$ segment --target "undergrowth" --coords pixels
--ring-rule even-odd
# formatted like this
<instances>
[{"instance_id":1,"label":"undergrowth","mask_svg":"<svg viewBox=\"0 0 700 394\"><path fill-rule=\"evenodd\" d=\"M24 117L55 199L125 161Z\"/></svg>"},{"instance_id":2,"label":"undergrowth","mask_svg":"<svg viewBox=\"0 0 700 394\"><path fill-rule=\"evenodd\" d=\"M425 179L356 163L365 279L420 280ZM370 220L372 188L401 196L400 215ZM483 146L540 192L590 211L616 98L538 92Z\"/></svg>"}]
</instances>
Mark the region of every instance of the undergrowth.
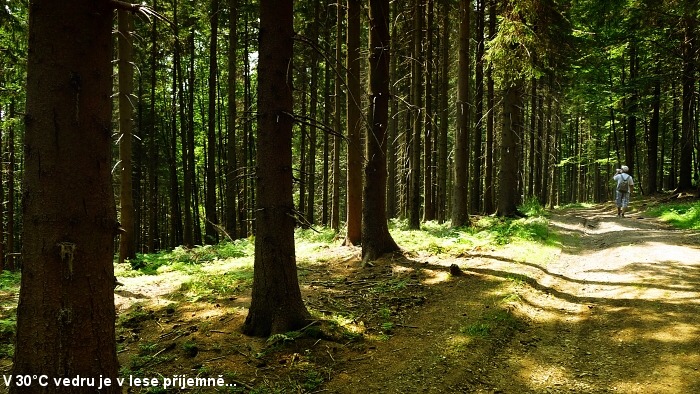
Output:
<instances>
[{"instance_id":1,"label":"undergrowth","mask_svg":"<svg viewBox=\"0 0 700 394\"><path fill-rule=\"evenodd\" d=\"M159 273L159 269L164 266L178 265L184 269L188 266L193 266L217 260L224 260L252 256L254 252L254 246L251 238L234 240L233 242L228 241L215 245L196 246L193 248L187 248L183 246L179 246L172 250L160 251L155 253L145 254L137 254L135 258L128 261L130 267L133 272L129 273L121 267L116 276L136 276L140 274L155 275Z\"/></svg>"},{"instance_id":2,"label":"undergrowth","mask_svg":"<svg viewBox=\"0 0 700 394\"><path fill-rule=\"evenodd\" d=\"M657 217L665 221L678 228L685 229L700 229L700 201L695 201L693 202L669 203L658 205L647 210L647 214Z\"/></svg>"},{"instance_id":3,"label":"undergrowth","mask_svg":"<svg viewBox=\"0 0 700 394\"><path fill-rule=\"evenodd\" d=\"M545 209L535 200L531 200L519 207L519 211L527 216L523 218L505 218L493 216L487 216L473 217L469 226L458 228L451 227L449 223L440 223L433 221L423 223L420 230L410 230L406 220L392 219L390 223L390 231L397 243L404 249L410 252L425 251L435 255L445 255L458 256L465 253L487 248L504 246L510 244L535 243L537 247L551 243L553 238L549 231L549 222L547 218Z\"/></svg>"}]
</instances>

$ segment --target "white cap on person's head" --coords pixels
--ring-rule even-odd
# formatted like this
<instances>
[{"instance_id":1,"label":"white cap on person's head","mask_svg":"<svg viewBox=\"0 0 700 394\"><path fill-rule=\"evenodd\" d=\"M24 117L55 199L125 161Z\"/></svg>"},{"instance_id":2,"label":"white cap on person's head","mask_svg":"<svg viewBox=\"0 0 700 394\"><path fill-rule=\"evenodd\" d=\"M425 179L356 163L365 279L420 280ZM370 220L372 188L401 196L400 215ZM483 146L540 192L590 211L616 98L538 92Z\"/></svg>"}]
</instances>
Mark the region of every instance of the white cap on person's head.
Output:
<instances>
[{"instance_id":1,"label":"white cap on person's head","mask_svg":"<svg viewBox=\"0 0 700 394\"><path fill-rule=\"evenodd\" d=\"M629 171L629 167L625 165L624 164L621 168L622 171L626 173Z\"/></svg>"}]
</instances>

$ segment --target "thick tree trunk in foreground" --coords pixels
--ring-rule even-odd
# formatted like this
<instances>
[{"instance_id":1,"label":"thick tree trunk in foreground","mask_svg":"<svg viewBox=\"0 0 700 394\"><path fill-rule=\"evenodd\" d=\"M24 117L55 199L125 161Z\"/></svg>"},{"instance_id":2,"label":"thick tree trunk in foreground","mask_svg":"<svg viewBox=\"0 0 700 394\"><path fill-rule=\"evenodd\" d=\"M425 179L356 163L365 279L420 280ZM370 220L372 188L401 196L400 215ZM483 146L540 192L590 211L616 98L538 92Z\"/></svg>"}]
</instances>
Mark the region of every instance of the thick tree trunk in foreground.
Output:
<instances>
[{"instance_id":1,"label":"thick tree trunk in foreground","mask_svg":"<svg viewBox=\"0 0 700 394\"><path fill-rule=\"evenodd\" d=\"M111 136L112 48L112 11L107 2L76 0L68 3L44 0L37 0L30 3L30 36L29 40L24 184L23 271L17 321L17 333L13 375L46 375L52 377L108 377L115 381L118 371L115 341L114 275L113 270L114 237L117 230L116 211L110 171ZM41 393L58 392L56 387L12 387L11 392ZM90 391L80 387L60 389L60 393L84 393ZM121 393L117 385L103 389L103 393Z\"/></svg>"},{"instance_id":2,"label":"thick tree trunk in foreground","mask_svg":"<svg viewBox=\"0 0 700 394\"><path fill-rule=\"evenodd\" d=\"M386 214L386 192L387 172L386 167L387 133L389 102L389 71L390 49L389 20L389 0L369 0L370 39L369 80L370 85L369 98L370 105L368 118L370 124L366 141L365 183L363 187L362 248L363 262L369 262L375 260L383 254L399 250L397 245L389 233Z\"/></svg>"},{"instance_id":3,"label":"thick tree trunk in foreground","mask_svg":"<svg viewBox=\"0 0 700 394\"><path fill-rule=\"evenodd\" d=\"M256 174L257 180L255 256L254 265L254 276L251 306L242 331L247 335L262 336L290 331L303 327L310 317L303 303L298 282L295 258L294 233L295 221L293 217L292 130L293 119L292 78L289 72L293 53L293 0L278 1L262 0L260 6L261 11L259 41L260 45L258 98L259 114L259 128L257 146L258 164Z\"/></svg>"}]
</instances>

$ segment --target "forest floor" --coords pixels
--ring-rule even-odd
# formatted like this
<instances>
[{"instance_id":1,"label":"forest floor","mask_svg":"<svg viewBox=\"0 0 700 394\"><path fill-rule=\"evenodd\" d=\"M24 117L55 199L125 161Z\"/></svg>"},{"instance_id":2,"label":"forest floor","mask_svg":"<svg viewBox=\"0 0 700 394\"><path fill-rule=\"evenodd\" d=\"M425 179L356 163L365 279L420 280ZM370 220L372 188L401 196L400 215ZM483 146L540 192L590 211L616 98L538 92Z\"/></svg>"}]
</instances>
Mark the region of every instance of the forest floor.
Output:
<instances>
[{"instance_id":1,"label":"forest floor","mask_svg":"<svg viewBox=\"0 0 700 394\"><path fill-rule=\"evenodd\" d=\"M549 242L534 247L515 244L504 247L476 246L455 254L436 244L427 249L388 256L367 267L360 265L360 249L321 243L297 252L302 295L316 321L300 331L258 340L239 334L250 300L250 264L216 263L203 268L213 272L201 289L174 270L158 274L118 278L123 285L116 288L118 349L123 377L199 377L222 377L227 386L192 388L193 393L371 393L682 393L700 392L700 233L674 229L637 211L617 219L610 204L549 212ZM167 393L180 391L130 386L124 393ZM230 275L240 279L238 287L217 280ZM0 370L9 374L10 358L0 359ZM452 264L460 268L461 275L450 274Z\"/></svg>"}]
</instances>

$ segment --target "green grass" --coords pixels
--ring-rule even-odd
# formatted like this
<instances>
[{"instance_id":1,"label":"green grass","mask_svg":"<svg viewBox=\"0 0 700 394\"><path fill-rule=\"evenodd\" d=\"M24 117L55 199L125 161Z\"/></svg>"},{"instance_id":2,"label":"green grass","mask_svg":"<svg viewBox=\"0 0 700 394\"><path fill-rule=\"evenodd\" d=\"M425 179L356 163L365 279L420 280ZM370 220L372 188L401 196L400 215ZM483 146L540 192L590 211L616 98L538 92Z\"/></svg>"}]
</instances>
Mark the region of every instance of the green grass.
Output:
<instances>
[{"instance_id":1,"label":"green grass","mask_svg":"<svg viewBox=\"0 0 700 394\"><path fill-rule=\"evenodd\" d=\"M197 265L218 260L224 260L252 256L254 252L254 247L252 239L242 239L231 242L223 242L217 245L213 245L197 246L191 249L181 246L169 251L162 251L150 254L137 254L136 258L128 261L132 271L138 271L136 275L126 273L125 267L118 267L118 272L117 276L135 276L139 274L152 275L158 274L161 267L180 263L181 267L189 265Z\"/></svg>"},{"instance_id":2,"label":"green grass","mask_svg":"<svg viewBox=\"0 0 700 394\"><path fill-rule=\"evenodd\" d=\"M647 214L660 218L660 219L669 223L675 227L683 229L692 229L696 230L700 229L700 202L688 202L684 203L671 203L658 205L647 210Z\"/></svg>"},{"instance_id":3,"label":"green grass","mask_svg":"<svg viewBox=\"0 0 700 394\"><path fill-rule=\"evenodd\" d=\"M19 271L4 271L0 273L0 292L5 291L14 293L18 291L19 289L21 274Z\"/></svg>"},{"instance_id":4,"label":"green grass","mask_svg":"<svg viewBox=\"0 0 700 394\"><path fill-rule=\"evenodd\" d=\"M467 335L471 337L487 337L491 333L492 327L487 323L477 322L464 327L460 328L460 333Z\"/></svg>"},{"instance_id":5,"label":"green grass","mask_svg":"<svg viewBox=\"0 0 700 394\"><path fill-rule=\"evenodd\" d=\"M539 246L551 243L552 239L549 229L549 222L545 216L545 211L538 205L531 203L520 208L530 216L518 219L487 216L474 218L470 227L452 228L449 223L439 223L432 221L423 223L420 230L410 230L406 220L392 219L390 226L390 232L397 243L404 249L410 252L425 251L434 255L449 255L454 256L469 252L475 249L519 243L533 243Z\"/></svg>"}]
</instances>

